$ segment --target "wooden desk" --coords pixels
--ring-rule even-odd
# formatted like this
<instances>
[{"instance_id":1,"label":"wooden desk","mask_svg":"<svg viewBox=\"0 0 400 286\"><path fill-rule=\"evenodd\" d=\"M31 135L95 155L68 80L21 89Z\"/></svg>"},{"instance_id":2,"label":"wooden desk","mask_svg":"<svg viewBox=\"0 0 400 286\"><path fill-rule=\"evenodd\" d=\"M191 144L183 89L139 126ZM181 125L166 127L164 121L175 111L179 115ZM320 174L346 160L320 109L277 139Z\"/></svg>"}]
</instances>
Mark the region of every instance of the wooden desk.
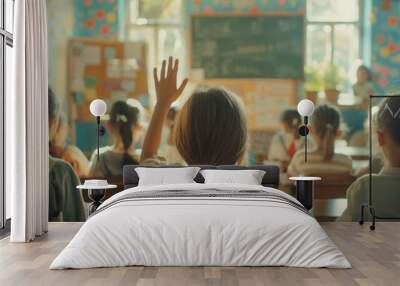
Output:
<instances>
[{"instance_id":1,"label":"wooden desk","mask_svg":"<svg viewBox=\"0 0 400 286\"><path fill-rule=\"evenodd\" d=\"M365 160L369 159L369 149L365 147L360 147L342 146L336 146L335 151L337 153L343 154L348 156L352 158L354 160Z\"/></svg>"}]
</instances>

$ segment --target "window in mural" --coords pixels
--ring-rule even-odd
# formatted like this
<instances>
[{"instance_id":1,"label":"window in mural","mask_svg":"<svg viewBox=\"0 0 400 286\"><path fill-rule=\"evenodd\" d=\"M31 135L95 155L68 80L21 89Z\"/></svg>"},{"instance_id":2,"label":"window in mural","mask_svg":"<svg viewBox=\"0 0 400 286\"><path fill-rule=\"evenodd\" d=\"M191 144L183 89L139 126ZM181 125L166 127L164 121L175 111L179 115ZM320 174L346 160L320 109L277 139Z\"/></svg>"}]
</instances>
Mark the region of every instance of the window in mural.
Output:
<instances>
[{"instance_id":1,"label":"window in mural","mask_svg":"<svg viewBox=\"0 0 400 286\"><path fill-rule=\"evenodd\" d=\"M157 1L134 0L129 2L130 8L130 13L128 23L128 40L143 41L147 43L148 47L149 62L148 66L150 67L161 63L162 60L168 56L173 56L179 58L184 67L186 60L185 54L184 39L184 32L182 26L182 19L183 1L179 0Z\"/></svg>"},{"instance_id":2,"label":"window in mural","mask_svg":"<svg viewBox=\"0 0 400 286\"><path fill-rule=\"evenodd\" d=\"M308 8L307 13L307 17L309 21L334 22L357 22L359 17L359 13L358 0L310 0L307 2Z\"/></svg>"},{"instance_id":3,"label":"window in mural","mask_svg":"<svg viewBox=\"0 0 400 286\"><path fill-rule=\"evenodd\" d=\"M355 77L357 65L360 65L359 40L360 35L359 8L359 0L309 0L307 3L307 43L306 62L309 67L316 66L324 73L322 76L325 80L325 84L330 85L337 85L337 88L343 93L351 93L352 81Z\"/></svg>"},{"instance_id":4,"label":"window in mural","mask_svg":"<svg viewBox=\"0 0 400 286\"><path fill-rule=\"evenodd\" d=\"M181 16L181 8L182 0L155 0L151 1L145 0L138 0L132 2L136 2L137 9L137 13L140 18L161 20L164 19L171 21L171 19L179 20Z\"/></svg>"}]
</instances>

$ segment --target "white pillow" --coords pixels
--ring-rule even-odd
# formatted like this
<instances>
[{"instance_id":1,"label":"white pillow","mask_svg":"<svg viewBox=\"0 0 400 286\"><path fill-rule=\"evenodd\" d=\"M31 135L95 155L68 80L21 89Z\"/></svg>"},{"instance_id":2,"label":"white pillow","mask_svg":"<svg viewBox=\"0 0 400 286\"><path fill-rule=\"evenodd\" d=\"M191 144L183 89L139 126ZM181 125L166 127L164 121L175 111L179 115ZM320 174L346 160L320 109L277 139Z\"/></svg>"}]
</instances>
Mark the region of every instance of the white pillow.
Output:
<instances>
[{"instance_id":1,"label":"white pillow","mask_svg":"<svg viewBox=\"0 0 400 286\"><path fill-rule=\"evenodd\" d=\"M155 185L174 184L195 183L194 179L198 173L200 169L199 167L193 167L171 168L154 168L138 167L134 169L138 175L139 179L138 185L141 186Z\"/></svg>"},{"instance_id":2,"label":"white pillow","mask_svg":"<svg viewBox=\"0 0 400 286\"><path fill-rule=\"evenodd\" d=\"M229 183L240 184L257 185L261 185L264 176L266 172L261 170L213 170L203 170L200 172L204 178L206 184L213 183Z\"/></svg>"}]
</instances>

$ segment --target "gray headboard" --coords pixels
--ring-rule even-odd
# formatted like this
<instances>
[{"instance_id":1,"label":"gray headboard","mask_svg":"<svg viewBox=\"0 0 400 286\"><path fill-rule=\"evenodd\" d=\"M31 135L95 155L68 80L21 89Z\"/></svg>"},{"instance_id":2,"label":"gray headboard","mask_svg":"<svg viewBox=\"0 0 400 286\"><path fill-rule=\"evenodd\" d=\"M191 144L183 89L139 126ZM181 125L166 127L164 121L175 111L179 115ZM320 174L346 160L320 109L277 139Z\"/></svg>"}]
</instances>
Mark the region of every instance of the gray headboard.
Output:
<instances>
[{"instance_id":1,"label":"gray headboard","mask_svg":"<svg viewBox=\"0 0 400 286\"><path fill-rule=\"evenodd\" d=\"M251 169L262 170L266 171L262 181L262 185L267 187L278 188L279 186L279 167L272 165L259 165L247 166L225 165L218 166L206 165L196 165L202 169L210 169L233 170L244 170ZM183 166L170 165L162 166L155 166L133 165L126 165L123 169L123 179L124 189L130 188L138 185L139 178L135 170L136 167L146 167L150 168L154 167L161 168L170 168L185 167ZM196 176L195 181L198 183L204 183L204 179L200 173Z\"/></svg>"}]
</instances>

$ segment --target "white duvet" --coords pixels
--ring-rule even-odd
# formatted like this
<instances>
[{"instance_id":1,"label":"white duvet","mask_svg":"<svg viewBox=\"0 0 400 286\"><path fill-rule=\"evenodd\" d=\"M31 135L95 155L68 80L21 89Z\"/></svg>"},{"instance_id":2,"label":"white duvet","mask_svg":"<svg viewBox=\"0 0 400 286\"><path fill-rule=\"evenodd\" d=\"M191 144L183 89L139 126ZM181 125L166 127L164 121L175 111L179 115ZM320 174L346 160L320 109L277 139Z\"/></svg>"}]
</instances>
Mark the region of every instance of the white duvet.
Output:
<instances>
[{"instance_id":1,"label":"white duvet","mask_svg":"<svg viewBox=\"0 0 400 286\"><path fill-rule=\"evenodd\" d=\"M160 266L275 266L348 268L351 265L313 217L288 204L265 200L228 197L224 198L157 198L116 202L120 198L136 192L176 190L202 190L212 188L229 191L250 190L260 190L285 197L294 202L298 201L278 190L260 186L221 184L182 184L176 185L137 187L122 192L110 198L100 206L100 212L89 218L72 240L51 264L50 269L106 267L126 266L131 265Z\"/></svg>"}]
</instances>

